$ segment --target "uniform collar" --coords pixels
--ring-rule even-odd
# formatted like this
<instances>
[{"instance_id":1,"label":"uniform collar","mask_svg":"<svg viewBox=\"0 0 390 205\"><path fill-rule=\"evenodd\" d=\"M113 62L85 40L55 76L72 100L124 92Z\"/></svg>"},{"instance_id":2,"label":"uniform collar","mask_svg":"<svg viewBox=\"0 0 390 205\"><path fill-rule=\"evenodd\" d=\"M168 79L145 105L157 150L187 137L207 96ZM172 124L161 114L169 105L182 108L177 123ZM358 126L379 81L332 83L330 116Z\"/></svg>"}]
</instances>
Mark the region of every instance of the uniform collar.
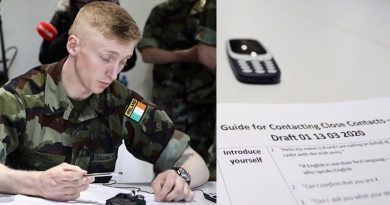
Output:
<instances>
[{"instance_id":1,"label":"uniform collar","mask_svg":"<svg viewBox=\"0 0 390 205\"><path fill-rule=\"evenodd\" d=\"M62 82L61 81L61 72L66 58L60 61L54 65L51 69L47 71L48 73L46 77L45 92L44 100L45 105L44 114L47 115L63 113L63 119L72 121L76 122L80 122L91 119L96 117L99 111L98 106L100 101L99 99L99 95L94 94L87 99L88 101L86 107L89 108L80 113L76 119L71 118L72 111L74 107L70 99L67 94Z\"/></svg>"}]
</instances>

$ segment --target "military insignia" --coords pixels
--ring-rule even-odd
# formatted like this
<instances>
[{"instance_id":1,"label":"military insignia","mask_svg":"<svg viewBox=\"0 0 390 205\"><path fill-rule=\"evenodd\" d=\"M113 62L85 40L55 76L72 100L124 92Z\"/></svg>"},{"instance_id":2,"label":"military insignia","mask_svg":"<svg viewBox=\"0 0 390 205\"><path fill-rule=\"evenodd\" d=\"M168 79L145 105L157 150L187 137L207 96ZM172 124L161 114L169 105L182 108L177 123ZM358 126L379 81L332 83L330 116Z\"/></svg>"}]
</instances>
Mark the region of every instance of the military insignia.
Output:
<instances>
[{"instance_id":1,"label":"military insignia","mask_svg":"<svg viewBox=\"0 0 390 205\"><path fill-rule=\"evenodd\" d=\"M132 99L125 113L126 116L130 117L130 119L131 119L138 123L141 119L146 109L146 104L143 103L135 99Z\"/></svg>"}]
</instances>

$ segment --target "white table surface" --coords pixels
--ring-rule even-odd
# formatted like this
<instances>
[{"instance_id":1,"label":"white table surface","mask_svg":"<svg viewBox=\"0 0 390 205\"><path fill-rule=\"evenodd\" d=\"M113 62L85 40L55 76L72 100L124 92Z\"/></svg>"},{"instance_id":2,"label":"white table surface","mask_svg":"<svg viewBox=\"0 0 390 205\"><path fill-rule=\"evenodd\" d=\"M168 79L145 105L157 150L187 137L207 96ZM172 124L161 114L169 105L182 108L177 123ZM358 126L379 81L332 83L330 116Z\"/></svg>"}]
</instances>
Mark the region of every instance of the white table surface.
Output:
<instances>
[{"instance_id":1,"label":"white table surface","mask_svg":"<svg viewBox=\"0 0 390 205\"><path fill-rule=\"evenodd\" d=\"M95 204L104 205L106 200L114 196L119 193L125 193L127 194L133 192L130 190L137 190L138 187L143 191L154 192L150 185L150 183L125 183L120 184L112 185L113 189L100 184L92 184L87 191L82 192L80 198L75 201L65 202L61 202L49 200L42 199L42 198L19 195L4 194L0 193L0 204L24 205L27 204L39 204L52 205L59 204L63 205L70 204ZM189 202L177 202L174 204L201 205L211 205L215 203L205 199L201 191L194 191L195 196L193 201ZM207 193L216 193L216 182L207 182L207 183L195 189L201 190ZM153 200L153 195L143 192L139 192L135 194L140 194L144 196L148 204L166 204L171 202L161 202L147 201L149 200Z\"/></svg>"},{"instance_id":2,"label":"white table surface","mask_svg":"<svg viewBox=\"0 0 390 205\"><path fill-rule=\"evenodd\" d=\"M382 0L375 1L357 0L331 0L323 1L301 0L222 0L217 2L217 103L310 103L344 101L386 97L390 97L390 1ZM235 79L228 61L225 44L229 38L257 38L273 55L281 70L281 83L273 85L254 85L241 83ZM218 204L231 204L222 180L218 180ZM221 174L218 169L218 179L221 179ZM246 173L236 173L238 177ZM217 138L217 142L224 139Z\"/></svg>"},{"instance_id":3,"label":"white table surface","mask_svg":"<svg viewBox=\"0 0 390 205\"><path fill-rule=\"evenodd\" d=\"M390 2L383 0L373 2L362 0L340 0L320 1L300 0L296 1L286 0L224 0L218 2L217 13L217 87L217 103L226 102L287 103L341 101L390 96L390 79L390 22ZM252 85L242 83L236 80L231 70L227 57L225 44L228 39L233 37L254 38L259 39L275 58L282 72L281 83L274 85Z\"/></svg>"}]
</instances>

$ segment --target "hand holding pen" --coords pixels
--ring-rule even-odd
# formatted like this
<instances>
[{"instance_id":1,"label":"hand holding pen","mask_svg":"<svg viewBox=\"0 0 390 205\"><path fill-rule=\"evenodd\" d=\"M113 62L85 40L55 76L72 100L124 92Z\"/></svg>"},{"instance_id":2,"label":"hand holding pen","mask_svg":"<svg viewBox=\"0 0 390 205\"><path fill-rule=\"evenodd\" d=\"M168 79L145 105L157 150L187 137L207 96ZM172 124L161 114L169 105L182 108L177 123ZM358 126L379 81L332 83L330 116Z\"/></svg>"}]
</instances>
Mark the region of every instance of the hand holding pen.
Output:
<instances>
[{"instance_id":1,"label":"hand holding pen","mask_svg":"<svg viewBox=\"0 0 390 205\"><path fill-rule=\"evenodd\" d=\"M90 184L95 180L95 176L86 176L87 172L76 166L65 163L61 164L42 172L35 172L36 176L37 174L35 187L36 195L41 196L45 198L60 201L68 201L77 199L80 195L80 192L86 190Z\"/></svg>"}]
</instances>

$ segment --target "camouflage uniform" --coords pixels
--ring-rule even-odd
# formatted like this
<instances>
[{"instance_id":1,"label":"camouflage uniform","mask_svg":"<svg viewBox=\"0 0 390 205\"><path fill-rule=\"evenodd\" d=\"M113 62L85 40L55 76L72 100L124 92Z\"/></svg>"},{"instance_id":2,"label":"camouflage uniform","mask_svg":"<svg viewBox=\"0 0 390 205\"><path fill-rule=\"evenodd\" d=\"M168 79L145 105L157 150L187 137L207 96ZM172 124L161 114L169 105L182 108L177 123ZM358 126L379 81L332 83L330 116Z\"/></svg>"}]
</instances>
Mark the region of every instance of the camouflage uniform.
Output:
<instances>
[{"instance_id":1,"label":"camouflage uniform","mask_svg":"<svg viewBox=\"0 0 390 205\"><path fill-rule=\"evenodd\" d=\"M189 136L176 130L166 113L145 100L136 93L128 89L118 81L114 81L111 85L100 94L94 94L84 101L73 101L67 95L61 81L60 76L64 60L57 63L39 66L5 84L0 90L0 162L16 169L33 170L45 170L64 162L77 165L89 172L103 172L114 171L118 150L123 140L129 152L139 159L154 164L156 170L164 170L172 167L188 146ZM97 182L106 181L110 178L96 178Z\"/></svg>"},{"instance_id":2,"label":"camouflage uniform","mask_svg":"<svg viewBox=\"0 0 390 205\"><path fill-rule=\"evenodd\" d=\"M197 31L196 38L200 43L205 44L209 46L216 46L216 0L207 0L203 10L200 16L200 24ZM209 156L207 162L208 167L210 172L210 180L216 180L216 131L214 128L213 142L209 149L208 148Z\"/></svg>"},{"instance_id":3,"label":"camouflage uniform","mask_svg":"<svg viewBox=\"0 0 390 205\"><path fill-rule=\"evenodd\" d=\"M215 72L200 64L181 62L166 64L155 64L153 70L153 101L160 106L162 106L172 119L177 129L186 132L191 138L190 146L195 150L207 161L208 157L208 149L212 143L215 126L215 111L216 103ZM193 8L199 1L188 2L181 0L169 0L154 7L149 16L144 29L142 38L137 46L139 50L150 47L159 48L168 50L187 49L199 43L195 37L199 24L199 12L192 14Z\"/></svg>"},{"instance_id":4,"label":"camouflage uniform","mask_svg":"<svg viewBox=\"0 0 390 205\"><path fill-rule=\"evenodd\" d=\"M200 25L197 32L196 39L200 42L207 45L216 47L216 0L207 0L203 10L200 17Z\"/></svg>"}]
</instances>

